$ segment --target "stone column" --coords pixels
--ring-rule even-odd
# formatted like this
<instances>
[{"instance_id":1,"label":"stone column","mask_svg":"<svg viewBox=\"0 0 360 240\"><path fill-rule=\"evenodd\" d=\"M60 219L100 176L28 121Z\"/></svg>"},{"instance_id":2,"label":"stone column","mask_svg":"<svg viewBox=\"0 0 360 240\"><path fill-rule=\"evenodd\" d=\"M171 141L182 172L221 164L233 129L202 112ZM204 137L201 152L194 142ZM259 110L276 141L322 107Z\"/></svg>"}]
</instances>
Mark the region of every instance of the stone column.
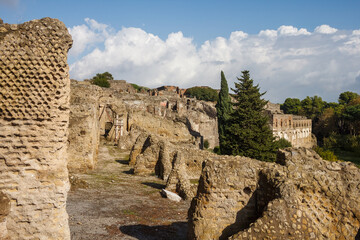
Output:
<instances>
[{"instance_id":1,"label":"stone column","mask_svg":"<svg viewBox=\"0 0 360 240\"><path fill-rule=\"evenodd\" d=\"M7 230L12 239L70 239L70 235L66 210L66 202L69 186L67 164L67 149L69 114L69 100L70 84L67 61L67 53L72 44L72 40L64 24L56 19L45 18L40 20L35 20L19 25L0 24L0 189L10 198L11 210L7 218Z\"/></svg>"}]
</instances>

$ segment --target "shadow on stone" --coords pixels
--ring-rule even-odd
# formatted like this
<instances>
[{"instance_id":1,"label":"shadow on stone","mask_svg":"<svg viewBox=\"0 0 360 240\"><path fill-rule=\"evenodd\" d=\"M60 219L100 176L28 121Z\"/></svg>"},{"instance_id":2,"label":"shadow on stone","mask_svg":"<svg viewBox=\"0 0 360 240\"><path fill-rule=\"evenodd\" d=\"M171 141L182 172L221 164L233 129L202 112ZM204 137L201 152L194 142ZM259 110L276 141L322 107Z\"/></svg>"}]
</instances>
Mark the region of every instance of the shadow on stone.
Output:
<instances>
[{"instance_id":1,"label":"shadow on stone","mask_svg":"<svg viewBox=\"0 0 360 240\"><path fill-rule=\"evenodd\" d=\"M122 233L126 234L135 238L139 240L185 240L187 235L187 230L188 226L187 222L176 222L169 225L165 225L149 226L141 224L122 226L119 228Z\"/></svg>"},{"instance_id":2,"label":"shadow on stone","mask_svg":"<svg viewBox=\"0 0 360 240\"><path fill-rule=\"evenodd\" d=\"M129 160L115 160L116 162L124 165L129 165Z\"/></svg>"},{"instance_id":3,"label":"shadow on stone","mask_svg":"<svg viewBox=\"0 0 360 240\"><path fill-rule=\"evenodd\" d=\"M165 188L166 186L165 184L161 184L152 182L142 182L143 185L149 186L153 188L158 189L160 190Z\"/></svg>"},{"instance_id":4,"label":"shadow on stone","mask_svg":"<svg viewBox=\"0 0 360 240\"><path fill-rule=\"evenodd\" d=\"M245 188L244 193L249 195L252 194L249 200L245 206L237 213L235 222L227 227L222 231L222 234L219 239L224 240L235 234L248 228L249 228L250 224L255 222L259 218L261 217L269 202L277 198L278 194L278 190L274 185L274 183L269 181L266 176L266 175L261 172L259 174L258 188L252 193L250 188Z\"/></svg>"},{"instance_id":5,"label":"shadow on stone","mask_svg":"<svg viewBox=\"0 0 360 240\"><path fill-rule=\"evenodd\" d=\"M123 173L131 175L135 174L134 173L134 169L129 169L131 170L123 171Z\"/></svg>"}]
</instances>

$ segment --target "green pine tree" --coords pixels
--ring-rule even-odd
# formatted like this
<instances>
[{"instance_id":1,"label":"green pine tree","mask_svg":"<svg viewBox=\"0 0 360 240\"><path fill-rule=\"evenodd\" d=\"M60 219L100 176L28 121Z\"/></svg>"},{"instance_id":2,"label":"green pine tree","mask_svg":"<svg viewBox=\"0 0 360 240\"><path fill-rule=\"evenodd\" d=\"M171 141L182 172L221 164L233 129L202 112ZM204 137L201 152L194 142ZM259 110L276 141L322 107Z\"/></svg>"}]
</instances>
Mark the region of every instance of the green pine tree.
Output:
<instances>
[{"instance_id":1,"label":"green pine tree","mask_svg":"<svg viewBox=\"0 0 360 240\"><path fill-rule=\"evenodd\" d=\"M222 70L221 72L221 88L219 94L218 101L216 105L217 114L218 120L218 130L219 138L220 152L222 152L222 148L224 148L224 144L226 136L225 133L225 127L230 116L230 113L232 108L229 94L229 90L228 86L227 81L223 72Z\"/></svg>"},{"instance_id":2,"label":"green pine tree","mask_svg":"<svg viewBox=\"0 0 360 240\"><path fill-rule=\"evenodd\" d=\"M263 113L263 109L267 102L261 98L265 93L260 93L260 89L258 85L254 86L253 81L250 77L249 71L242 71L242 75L235 84L234 94L235 102L233 105L233 110L226 126L225 141L223 145L222 154L235 155L240 155L264 161L275 161L277 149L272 132L270 129L268 122L268 117Z\"/></svg>"}]
</instances>

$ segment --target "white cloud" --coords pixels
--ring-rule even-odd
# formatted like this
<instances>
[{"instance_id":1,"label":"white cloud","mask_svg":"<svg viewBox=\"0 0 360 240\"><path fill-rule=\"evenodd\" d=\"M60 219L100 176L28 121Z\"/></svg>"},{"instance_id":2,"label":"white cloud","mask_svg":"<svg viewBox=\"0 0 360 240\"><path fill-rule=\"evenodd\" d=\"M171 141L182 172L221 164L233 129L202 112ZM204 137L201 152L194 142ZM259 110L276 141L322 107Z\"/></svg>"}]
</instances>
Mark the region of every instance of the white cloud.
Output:
<instances>
[{"instance_id":1,"label":"white cloud","mask_svg":"<svg viewBox=\"0 0 360 240\"><path fill-rule=\"evenodd\" d=\"M97 43L103 42L106 38L110 36L111 28L105 24L98 23L98 22L92 19L86 18L85 21L87 25L83 24L69 28L69 31L72 36L73 40L73 45L69 53L69 54L73 56L77 56L82 53L90 47L95 45Z\"/></svg>"},{"instance_id":2,"label":"white cloud","mask_svg":"<svg viewBox=\"0 0 360 240\"><path fill-rule=\"evenodd\" d=\"M360 29L358 30L353 30L352 34L355 35L360 35Z\"/></svg>"},{"instance_id":3,"label":"white cloud","mask_svg":"<svg viewBox=\"0 0 360 240\"><path fill-rule=\"evenodd\" d=\"M240 41L248 37L248 34L243 32L244 31L234 31L236 32L232 32L230 36L230 41Z\"/></svg>"},{"instance_id":4,"label":"white cloud","mask_svg":"<svg viewBox=\"0 0 360 240\"><path fill-rule=\"evenodd\" d=\"M328 25L322 25L317 27L316 26L315 31L316 33L325 34L332 34L337 32L338 30L335 28L333 28Z\"/></svg>"},{"instance_id":5,"label":"white cloud","mask_svg":"<svg viewBox=\"0 0 360 240\"><path fill-rule=\"evenodd\" d=\"M272 38L277 37L277 32L276 30L272 30L266 29L268 30L262 30L259 32L259 36L263 36Z\"/></svg>"},{"instance_id":6,"label":"white cloud","mask_svg":"<svg viewBox=\"0 0 360 240\"><path fill-rule=\"evenodd\" d=\"M298 28L291 26L287 26L283 25L278 28L278 33L279 35L288 36L294 36L305 35L309 35L312 33L308 32L305 28L296 29Z\"/></svg>"},{"instance_id":7,"label":"white cloud","mask_svg":"<svg viewBox=\"0 0 360 240\"><path fill-rule=\"evenodd\" d=\"M204 85L219 88L220 82L220 71L224 69L230 88L243 69L250 70L251 75L255 82L259 83L262 91L267 91L266 98L276 102L282 102L287 97L293 97L302 98L319 94L326 100L335 101L341 92L354 89L354 84L359 82L360 50L360 37L359 30L349 31L339 30L331 34L313 34L304 29L291 26L282 26L275 30L268 29L261 31L256 35L251 35L241 31L233 31L228 38L220 37L206 41L197 47L192 38L185 37L182 32L170 33L166 39L162 39L139 28L123 28L117 32L106 25L87 18L85 25L74 26L70 31L74 39L74 45L73 54L86 54L70 66L71 77L80 80L91 77L98 73L107 71L111 72L116 79L124 79L130 82L150 87L157 87L163 85L174 85L185 87ZM324 31L325 27L319 26L315 32Z\"/></svg>"}]
</instances>

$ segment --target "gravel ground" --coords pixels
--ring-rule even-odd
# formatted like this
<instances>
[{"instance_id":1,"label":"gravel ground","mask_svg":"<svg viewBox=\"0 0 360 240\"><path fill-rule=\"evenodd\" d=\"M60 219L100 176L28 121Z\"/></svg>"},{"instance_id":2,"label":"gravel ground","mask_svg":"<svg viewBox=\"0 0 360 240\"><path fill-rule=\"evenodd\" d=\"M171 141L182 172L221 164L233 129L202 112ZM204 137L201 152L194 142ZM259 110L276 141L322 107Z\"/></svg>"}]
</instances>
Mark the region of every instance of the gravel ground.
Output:
<instances>
[{"instance_id":1,"label":"gravel ground","mask_svg":"<svg viewBox=\"0 0 360 240\"><path fill-rule=\"evenodd\" d=\"M129 151L122 151L106 142L102 141L99 148L99 152L98 163L96 169L85 174L73 174L71 177L73 183L72 188L68 195L67 209L69 216L69 222L72 240L89 239L120 239L159 240L168 239L175 240L186 239L187 229L187 211L190 205L190 201L184 201L177 203L161 197L160 190L165 187L165 182L154 176L145 177L133 175L128 164Z\"/></svg>"}]
</instances>

